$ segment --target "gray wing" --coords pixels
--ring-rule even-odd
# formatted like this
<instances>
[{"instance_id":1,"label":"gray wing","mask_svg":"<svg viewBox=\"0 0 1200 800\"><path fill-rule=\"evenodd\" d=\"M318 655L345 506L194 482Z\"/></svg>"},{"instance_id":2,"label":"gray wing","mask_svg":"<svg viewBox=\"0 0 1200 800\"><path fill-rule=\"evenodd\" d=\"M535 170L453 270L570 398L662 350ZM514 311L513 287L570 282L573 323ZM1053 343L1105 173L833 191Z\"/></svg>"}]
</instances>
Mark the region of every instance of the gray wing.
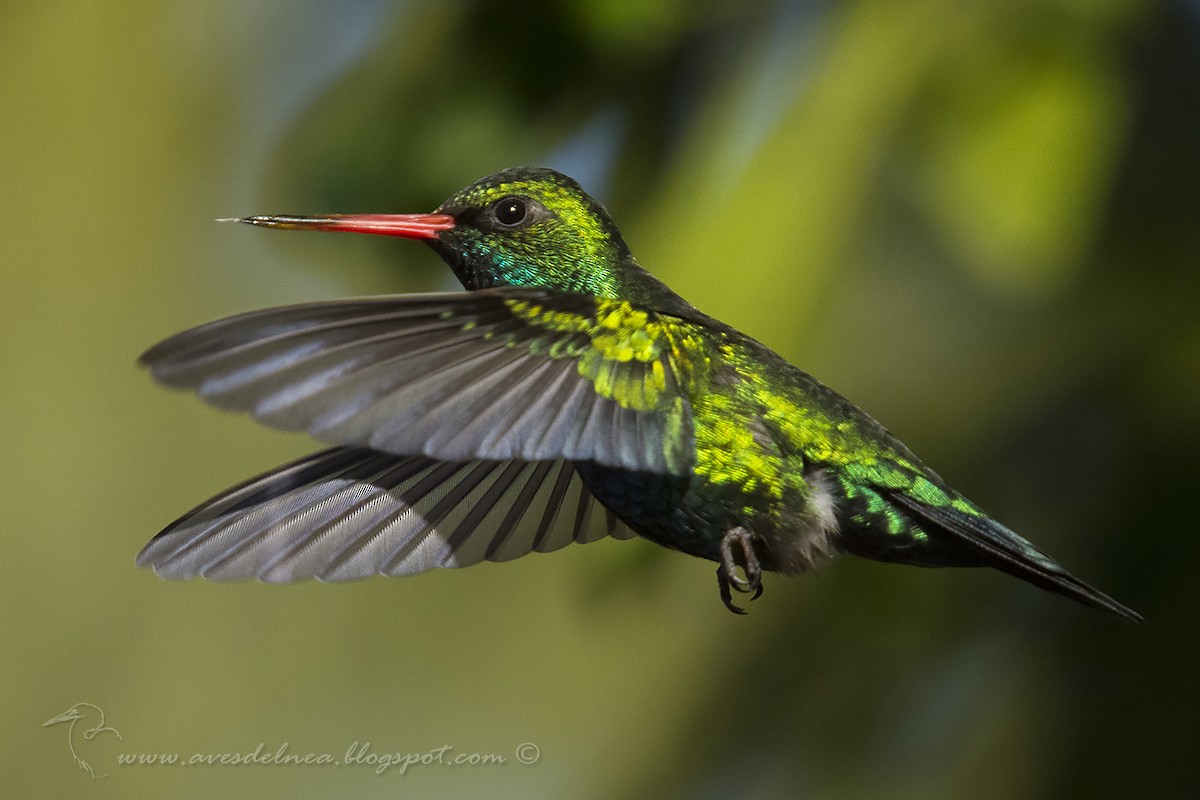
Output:
<instances>
[{"instance_id":1,"label":"gray wing","mask_svg":"<svg viewBox=\"0 0 1200 800\"><path fill-rule=\"evenodd\" d=\"M365 448L338 447L318 452L256 477L205 502L163 530L139 554L137 563L171 579L202 576L217 581L257 579L270 583L287 583L313 578L324 581L347 581L375 575L412 575L432 569L467 566L484 560L505 561L533 552L550 552L573 542L587 543L609 535L627 539L634 534L594 500L569 462L475 461L446 463L421 456L398 456Z\"/></svg>"},{"instance_id":2,"label":"gray wing","mask_svg":"<svg viewBox=\"0 0 1200 800\"><path fill-rule=\"evenodd\" d=\"M367 447L400 455L424 455L437 460L587 460L620 468L664 474L688 475L694 462L694 437L690 408L666 333L647 347L644 331L633 331L642 345L611 359L592 340L603 335L612 352L613 330L597 324L597 298L560 292L510 289L459 293L373 297L268 309L227 318L175 335L147 351L141 359L157 380L174 387L190 388L217 407L249 411L263 423L286 430L305 430L330 444Z\"/></svg>"}]
</instances>

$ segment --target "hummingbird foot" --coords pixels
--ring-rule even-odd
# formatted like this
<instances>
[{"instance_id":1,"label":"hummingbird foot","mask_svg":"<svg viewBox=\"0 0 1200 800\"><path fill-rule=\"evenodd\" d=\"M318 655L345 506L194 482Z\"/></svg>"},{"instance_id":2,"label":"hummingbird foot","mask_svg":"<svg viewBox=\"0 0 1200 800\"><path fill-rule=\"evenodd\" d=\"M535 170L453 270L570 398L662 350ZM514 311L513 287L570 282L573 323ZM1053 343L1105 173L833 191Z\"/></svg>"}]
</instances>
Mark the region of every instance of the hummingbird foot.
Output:
<instances>
[{"instance_id":1,"label":"hummingbird foot","mask_svg":"<svg viewBox=\"0 0 1200 800\"><path fill-rule=\"evenodd\" d=\"M758 599L763 593L761 565L753 548L750 532L741 527L735 527L726 533L721 542L720 549L721 560L717 570L718 583L722 601L731 612L738 614L747 614L746 610L732 603L732 589L742 593L754 592L751 601ZM746 577L741 577L736 570L741 565ZM735 557L735 545L738 551Z\"/></svg>"}]
</instances>

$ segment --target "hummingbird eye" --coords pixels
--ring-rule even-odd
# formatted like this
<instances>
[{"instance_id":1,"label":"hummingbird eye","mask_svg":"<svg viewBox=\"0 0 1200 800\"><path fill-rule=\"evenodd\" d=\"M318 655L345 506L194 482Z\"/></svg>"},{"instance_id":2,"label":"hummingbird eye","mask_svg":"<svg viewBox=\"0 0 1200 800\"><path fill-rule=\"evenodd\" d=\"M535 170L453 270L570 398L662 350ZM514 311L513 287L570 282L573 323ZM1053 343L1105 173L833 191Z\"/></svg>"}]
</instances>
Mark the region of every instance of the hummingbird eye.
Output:
<instances>
[{"instance_id":1,"label":"hummingbird eye","mask_svg":"<svg viewBox=\"0 0 1200 800\"><path fill-rule=\"evenodd\" d=\"M508 227L516 226L525 220L527 216L527 203L519 197L507 197L498 201L493 208L493 213L497 221L502 225Z\"/></svg>"}]
</instances>

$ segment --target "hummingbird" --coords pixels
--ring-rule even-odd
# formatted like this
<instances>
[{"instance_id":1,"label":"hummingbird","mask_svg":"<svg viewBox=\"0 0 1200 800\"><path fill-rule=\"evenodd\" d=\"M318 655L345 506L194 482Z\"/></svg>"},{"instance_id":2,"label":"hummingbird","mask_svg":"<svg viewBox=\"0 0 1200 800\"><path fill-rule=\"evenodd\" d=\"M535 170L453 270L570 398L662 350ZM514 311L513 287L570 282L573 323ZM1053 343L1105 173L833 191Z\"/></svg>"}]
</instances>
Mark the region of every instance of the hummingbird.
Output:
<instances>
[{"instance_id":1,"label":"hummingbird","mask_svg":"<svg viewBox=\"0 0 1200 800\"><path fill-rule=\"evenodd\" d=\"M306 432L332 446L246 481L206 501L173 522L145 546L137 560L166 578L255 579L271 583L413 574L555 550L573 542L636 537L716 563L719 595L730 611L745 613L732 593L762 596L764 573L803 574L840 551L879 561L928 567L991 567L1119 617L1141 622L1140 615L1080 580L947 484L874 418L758 341L699 310L638 264L607 210L564 173L520 166L489 175L457 192L431 213L244 217L235 221L266 228L369 233L424 241L444 260L467 291L360 297L255 310L186 330L151 347L139 360L159 383L193 391L216 407L249 412L268 427Z\"/></svg>"}]
</instances>

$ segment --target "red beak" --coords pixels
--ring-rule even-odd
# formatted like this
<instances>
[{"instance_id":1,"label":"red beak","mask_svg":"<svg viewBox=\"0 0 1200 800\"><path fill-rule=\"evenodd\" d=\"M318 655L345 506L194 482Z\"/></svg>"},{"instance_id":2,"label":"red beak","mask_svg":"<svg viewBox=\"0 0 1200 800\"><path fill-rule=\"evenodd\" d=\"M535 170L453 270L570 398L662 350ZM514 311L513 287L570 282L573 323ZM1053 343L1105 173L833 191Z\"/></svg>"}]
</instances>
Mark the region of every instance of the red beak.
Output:
<instances>
[{"instance_id":1,"label":"red beak","mask_svg":"<svg viewBox=\"0 0 1200 800\"><path fill-rule=\"evenodd\" d=\"M413 239L435 239L440 232L453 229L456 225L452 216L440 214L355 214L351 215L328 215L323 217L282 215L270 216L254 216L220 221L236 221L248 224L272 228L366 233L401 237Z\"/></svg>"}]
</instances>

